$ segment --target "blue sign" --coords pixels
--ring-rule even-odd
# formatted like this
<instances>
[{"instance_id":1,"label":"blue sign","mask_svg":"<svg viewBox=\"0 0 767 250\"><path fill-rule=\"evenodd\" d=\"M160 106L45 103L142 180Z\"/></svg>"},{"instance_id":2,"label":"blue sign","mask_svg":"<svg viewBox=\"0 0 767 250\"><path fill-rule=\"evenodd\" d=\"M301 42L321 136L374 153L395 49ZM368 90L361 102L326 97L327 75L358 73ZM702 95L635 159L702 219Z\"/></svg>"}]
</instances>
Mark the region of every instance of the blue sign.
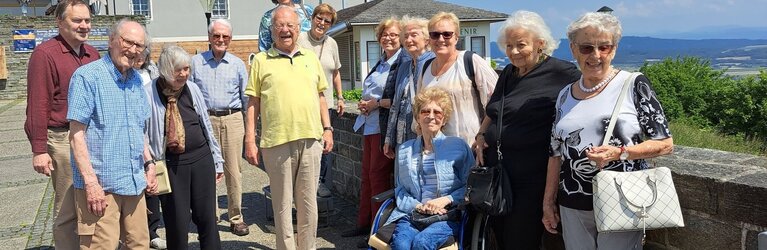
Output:
<instances>
[{"instance_id":1,"label":"blue sign","mask_svg":"<svg viewBox=\"0 0 767 250\"><path fill-rule=\"evenodd\" d=\"M13 31L13 36L12 34L13 40L14 52L30 52L34 50L35 46L35 30L29 29L18 29Z\"/></svg>"}]
</instances>

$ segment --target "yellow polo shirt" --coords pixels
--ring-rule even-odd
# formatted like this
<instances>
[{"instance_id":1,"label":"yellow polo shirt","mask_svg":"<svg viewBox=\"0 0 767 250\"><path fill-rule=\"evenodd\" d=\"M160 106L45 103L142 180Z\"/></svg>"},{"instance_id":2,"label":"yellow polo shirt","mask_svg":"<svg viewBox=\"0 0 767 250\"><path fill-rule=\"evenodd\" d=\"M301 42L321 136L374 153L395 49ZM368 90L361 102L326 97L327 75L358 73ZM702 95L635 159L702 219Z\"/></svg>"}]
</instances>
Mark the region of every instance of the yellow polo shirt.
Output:
<instances>
[{"instance_id":1,"label":"yellow polo shirt","mask_svg":"<svg viewBox=\"0 0 767 250\"><path fill-rule=\"evenodd\" d=\"M292 141L309 138L320 139L323 132L320 114L319 94L327 88L328 84L317 56L310 50L301 48L291 57L281 53L273 47L267 51L258 53L251 66L250 77L245 93L248 97L260 97L261 138L260 145L263 149L277 146Z\"/></svg>"}]
</instances>

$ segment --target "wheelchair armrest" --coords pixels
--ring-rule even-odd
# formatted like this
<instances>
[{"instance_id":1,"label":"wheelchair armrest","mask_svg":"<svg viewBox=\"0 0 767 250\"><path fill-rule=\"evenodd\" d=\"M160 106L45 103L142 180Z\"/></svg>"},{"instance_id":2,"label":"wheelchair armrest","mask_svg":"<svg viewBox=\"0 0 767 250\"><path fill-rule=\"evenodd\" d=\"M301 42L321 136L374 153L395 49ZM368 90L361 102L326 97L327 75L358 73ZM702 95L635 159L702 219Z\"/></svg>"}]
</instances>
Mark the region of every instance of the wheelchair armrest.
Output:
<instances>
[{"instance_id":1,"label":"wheelchair armrest","mask_svg":"<svg viewBox=\"0 0 767 250\"><path fill-rule=\"evenodd\" d=\"M378 194L372 197L372 200L375 202L382 202L390 198L393 198L394 196L394 189L391 189L384 192Z\"/></svg>"}]
</instances>

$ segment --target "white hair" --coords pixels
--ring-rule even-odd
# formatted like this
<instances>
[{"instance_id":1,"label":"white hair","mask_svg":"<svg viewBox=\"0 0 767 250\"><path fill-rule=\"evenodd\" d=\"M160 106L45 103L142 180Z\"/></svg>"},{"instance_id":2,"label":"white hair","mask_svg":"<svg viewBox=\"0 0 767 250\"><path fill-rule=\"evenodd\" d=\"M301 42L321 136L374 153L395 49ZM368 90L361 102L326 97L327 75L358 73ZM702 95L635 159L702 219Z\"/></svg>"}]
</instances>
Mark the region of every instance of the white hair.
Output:
<instances>
[{"instance_id":1,"label":"white hair","mask_svg":"<svg viewBox=\"0 0 767 250\"><path fill-rule=\"evenodd\" d=\"M223 26L229 29L230 36L233 32L233 29L231 24L228 20L224 19L213 19L208 27L208 33L211 34L213 33L213 29L215 24L218 24Z\"/></svg>"},{"instance_id":2,"label":"white hair","mask_svg":"<svg viewBox=\"0 0 767 250\"><path fill-rule=\"evenodd\" d=\"M175 81L175 70L188 66L191 68L191 58L187 52L182 48L176 45L170 45L163 48L163 49L159 57L158 64L159 73L161 77L170 82Z\"/></svg>"},{"instance_id":3,"label":"white hair","mask_svg":"<svg viewBox=\"0 0 767 250\"><path fill-rule=\"evenodd\" d=\"M599 31L600 32L612 34L613 43L617 44L620 40L622 36L622 29L621 24L617 17L611 14L596 12L587 12L569 25L567 29L567 36L570 42L575 42L576 33L583 29L591 27Z\"/></svg>"},{"instance_id":4,"label":"white hair","mask_svg":"<svg viewBox=\"0 0 767 250\"><path fill-rule=\"evenodd\" d=\"M400 27L401 33L400 38L404 41L406 38L405 34L407 33L407 26L415 26L420 27L419 31L420 30L423 36L427 39L429 38L428 29L428 20L424 18L420 17L412 17L408 15L404 15L400 21Z\"/></svg>"},{"instance_id":5,"label":"white hair","mask_svg":"<svg viewBox=\"0 0 767 250\"><path fill-rule=\"evenodd\" d=\"M121 30L122 26L128 23L135 23L139 24L142 28L144 33L144 42L145 50L151 50L151 39L146 28L143 24L139 23L138 22L127 17L121 19L111 26L108 34L110 42L114 39L119 38L122 34Z\"/></svg>"},{"instance_id":6,"label":"white hair","mask_svg":"<svg viewBox=\"0 0 767 250\"><path fill-rule=\"evenodd\" d=\"M506 35L508 30L516 28L521 28L530 32L539 39L544 40L544 45L541 51L545 54L551 55L558 47L560 42L556 39L554 39L549 28L546 24L541 16L534 12L522 10L515 12L504 22L499 30L499 34L497 43L501 51L505 51L507 46Z\"/></svg>"},{"instance_id":7,"label":"white hair","mask_svg":"<svg viewBox=\"0 0 767 250\"><path fill-rule=\"evenodd\" d=\"M282 9L288 9L292 12L295 13L295 9L292 7L287 6L283 5L278 5L274 10L272 13L271 21L272 25L273 26L275 22L275 17L278 11L279 11ZM301 25L299 17L299 16L296 12L296 17L294 21L296 21L296 25Z\"/></svg>"}]
</instances>

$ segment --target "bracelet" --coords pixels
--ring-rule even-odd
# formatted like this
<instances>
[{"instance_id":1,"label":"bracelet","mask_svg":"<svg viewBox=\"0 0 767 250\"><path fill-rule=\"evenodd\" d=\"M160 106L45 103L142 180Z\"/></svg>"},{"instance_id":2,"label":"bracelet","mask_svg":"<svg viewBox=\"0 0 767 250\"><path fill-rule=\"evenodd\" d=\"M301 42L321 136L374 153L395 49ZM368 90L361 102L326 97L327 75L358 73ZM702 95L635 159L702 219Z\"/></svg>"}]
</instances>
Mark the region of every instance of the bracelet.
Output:
<instances>
[{"instance_id":1,"label":"bracelet","mask_svg":"<svg viewBox=\"0 0 767 250\"><path fill-rule=\"evenodd\" d=\"M147 171L150 164L154 164L159 160L155 159L150 159L152 160L147 161L143 164L144 166L144 171Z\"/></svg>"}]
</instances>

